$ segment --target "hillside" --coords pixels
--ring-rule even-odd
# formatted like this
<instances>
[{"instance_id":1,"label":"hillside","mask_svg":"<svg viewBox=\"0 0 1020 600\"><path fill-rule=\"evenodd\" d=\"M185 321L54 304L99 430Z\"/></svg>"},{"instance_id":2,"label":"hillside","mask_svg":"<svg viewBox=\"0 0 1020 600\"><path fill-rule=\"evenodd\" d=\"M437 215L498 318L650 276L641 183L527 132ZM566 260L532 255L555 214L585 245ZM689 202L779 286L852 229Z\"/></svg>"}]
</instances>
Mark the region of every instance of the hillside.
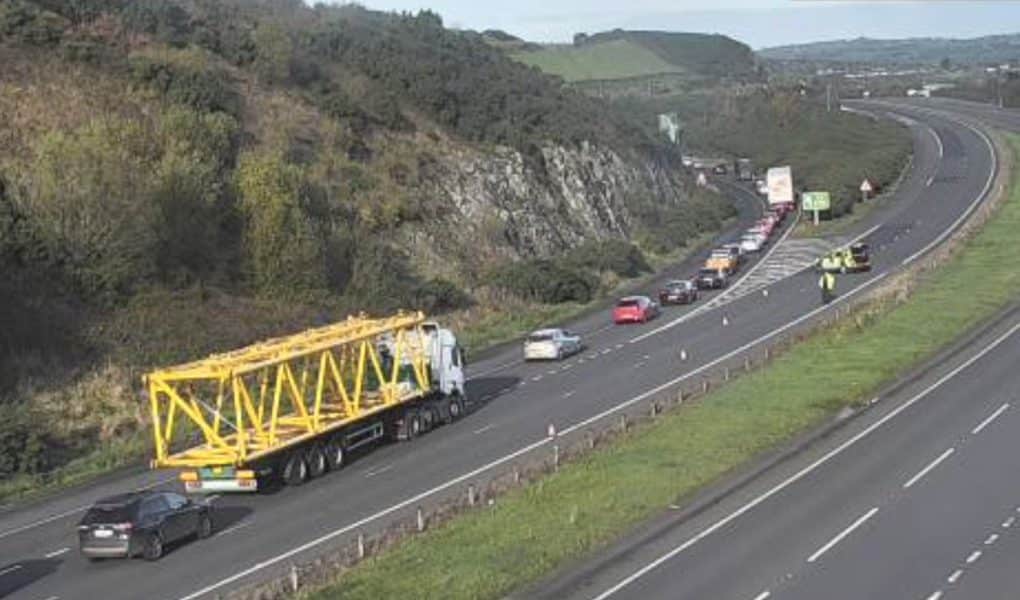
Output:
<instances>
[{"instance_id":1,"label":"hillside","mask_svg":"<svg viewBox=\"0 0 1020 600\"><path fill-rule=\"evenodd\" d=\"M773 47L760 50L758 54L763 58L775 60L796 60L825 61L849 63L921 65L937 65L947 58L952 64L971 65L996 64L1020 60L1020 34L978 37L971 39L923 38L891 40L862 38Z\"/></svg>"},{"instance_id":2,"label":"hillside","mask_svg":"<svg viewBox=\"0 0 1020 600\"><path fill-rule=\"evenodd\" d=\"M573 46L549 46L540 50L514 53L514 58L570 81L607 80L631 78L657 74L678 73L691 80L755 80L758 76L754 56L749 47L726 36L705 34L615 30L592 35L578 34Z\"/></svg>"},{"instance_id":3,"label":"hillside","mask_svg":"<svg viewBox=\"0 0 1020 600\"><path fill-rule=\"evenodd\" d=\"M120 445L145 444L147 420L135 386L142 371L364 311L374 313L419 307L465 326L520 317L564 303L585 303L647 269L646 252L668 253L719 227L733 207L696 189L677 167L680 156L612 106L562 87L560 81L511 60L484 35L447 29L435 13L383 14L351 5L309 6L299 0L6 0L0 5L0 247L0 403L12 418L0 423L0 481L42 473L99 451L104 465L131 456Z\"/></svg>"}]
</instances>

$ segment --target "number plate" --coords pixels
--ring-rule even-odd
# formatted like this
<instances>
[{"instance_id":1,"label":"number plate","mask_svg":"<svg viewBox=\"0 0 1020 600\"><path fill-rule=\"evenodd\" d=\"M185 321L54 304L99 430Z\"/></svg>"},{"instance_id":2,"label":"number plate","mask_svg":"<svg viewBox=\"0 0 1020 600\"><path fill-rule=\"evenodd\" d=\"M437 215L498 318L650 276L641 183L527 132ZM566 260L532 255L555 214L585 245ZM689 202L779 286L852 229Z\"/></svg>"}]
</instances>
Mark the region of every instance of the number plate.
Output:
<instances>
[{"instance_id":1,"label":"number plate","mask_svg":"<svg viewBox=\"0 0 1020 600\"><path fill-rule=\"evenodd\" d=\"M94 537L99 538L109 538L113 537L113 531L109 530L102 529L98 529L93 532Z\"/></svg>"}]
</instances>

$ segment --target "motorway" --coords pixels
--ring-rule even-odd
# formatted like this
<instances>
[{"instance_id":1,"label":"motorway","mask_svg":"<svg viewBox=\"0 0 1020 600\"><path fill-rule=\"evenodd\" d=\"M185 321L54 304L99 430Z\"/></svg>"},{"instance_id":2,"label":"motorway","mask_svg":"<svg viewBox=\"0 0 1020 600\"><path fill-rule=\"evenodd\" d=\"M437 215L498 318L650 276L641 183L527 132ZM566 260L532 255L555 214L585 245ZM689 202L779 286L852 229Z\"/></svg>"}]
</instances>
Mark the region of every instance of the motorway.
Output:
<instances>
[{"instance_id":1,"label":"motorway","mask_svg":"<svg viewBox=\"0 0 1020 600\"><path fill-rule=\"evenodd\" d=\"M213 538L178 548L156 563L113 561L91 564L77 556L74 527L83 507L107 493L150 485L166 485L167 473L145 473L120 477L46 501L0 514L0 597L35 600L90 597L174 599L211 598L244 584L283 573L291 563L305 561L332 547L348 543L360 532L371 534L398 518L407 518L419 506L429 507L462 492L469 482L481 485L519 460L551 450L547 426L554 423L560 435L574 435L658 393L692 383L711 367L806 327L832 309L819 307L814 274L801 272L770 283L764 292L716 298L693 308L668 308L661 318L643 326L612 327L606 314L593 314L570 326L585 336L589 351L557 364L520 364L518 348L509 348L469 366L472 411L465 419L406 445L386 445L358 459L343 470L297 488L259 496L226 496L215 499L218 532ZM871 213L856 226L875 251L873 272L840 279L840 303L871 288L942 238L989 192L997 161L987 140L976 131L955 121L904 106L895 110L908 113L915 142L913 165L888 208ZM694 270L694 262L679 267L685 274Z\"/></svg>"},{"instance_id":2,"label":"motorway","mask_svg":"<svg viewBox=\"0 0 1020 600\"><path fill-rule=\"evenodd\" d=\"M846 427L817 442L705 512L687 520L663 515L586 563L564 571L529 594L537 598L618 599L787 599L800 600L857 598L937 600L962 599L1012 599L1020 598L1020 574L1015 567L1020 544L1020 459L1015 441L1020 438L1020 403L1014 391L1020 387L1016 366L1020 351L1020 311L1013 310L1005 319L904 387L874 401L872 409ZM935 110L949 110L1005 129L1020 130L1020 115L969 103L943 101L911 104Z\"/></svg>"}]
</instances>

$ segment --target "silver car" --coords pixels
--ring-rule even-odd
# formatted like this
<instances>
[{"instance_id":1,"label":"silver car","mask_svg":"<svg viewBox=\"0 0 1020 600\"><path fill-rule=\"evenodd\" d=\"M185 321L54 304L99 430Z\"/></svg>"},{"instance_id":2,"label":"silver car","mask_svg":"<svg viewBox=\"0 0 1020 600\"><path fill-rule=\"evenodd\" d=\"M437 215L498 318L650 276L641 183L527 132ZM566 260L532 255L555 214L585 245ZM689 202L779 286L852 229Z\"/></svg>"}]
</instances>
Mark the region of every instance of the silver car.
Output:
<instances>
[{"instance_id":1,"label":"silver car","mask_svg":"<svg viewBox=\"0 0 1020 600\"><path fill-rule=\"evenodd\" d=\"M552 328L535 331L524 342L524 357L525 361L538 360L558 360L581 351L583 347L580 337L566 330L557 328Z\"/></svg>"}]
</instances>

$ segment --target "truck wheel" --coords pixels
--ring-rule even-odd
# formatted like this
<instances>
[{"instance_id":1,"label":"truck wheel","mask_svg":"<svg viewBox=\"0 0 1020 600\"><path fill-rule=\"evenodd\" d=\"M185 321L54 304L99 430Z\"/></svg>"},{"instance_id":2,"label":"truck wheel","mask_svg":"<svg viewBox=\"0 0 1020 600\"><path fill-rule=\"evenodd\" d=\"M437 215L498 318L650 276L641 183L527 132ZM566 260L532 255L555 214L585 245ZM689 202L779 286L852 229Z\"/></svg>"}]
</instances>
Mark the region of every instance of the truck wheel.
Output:
<instances>
[{"instance_id":1,"label":"truck wheel","mask_svg":"<svg viewBox=\"0 0 1020 600\"><path fill-rule=\"evenodd\" d=\"M308 478L308 467L302 452L298 451L294 451L286 458L282 474L282 481L288 486L301 486Z\"/></svg>"},{"instance_id":2,"label":"truck wheel","mask_svg":"<svg viewBox=\"0 0 1020 600\"><path fill-rule=\"evenodd\" d=\"M321 476L328 470L328 466L325 454L321 446L316 444L308 451L305 459L308 469L308 474L309 478L316 478Z\"/></svg>"},{"instance_id":3,"label":"truck wheel","mask_svg":"<svg viewBox=\"0 0 1020 600\"><path fill-rule=\"evenodd\" d=\"M405 413L404 421L405 423L405 436L408 441L415 439L422 433L422 422L421 415L416 411L411 410Z\"/></svg>"},{"instance_id":4,"label":"truck wheel","mask_svg":"<svg viewBox=\"0 0 1020 600\"><path fill-rule=\"evenodd\" d=\"M325 449L325 455L327 463L329 469L334 471L343 468L346 459L345 450L339 434L327 443Z\"/></svg>"},{"instance_id":5,"label":"truck wheel","mask_svg":"<svg viewBox=\"0 0 1020 600\"><path fill-rule=\"evenodd\" d=\"M455 394L450 398L448 410L449 414L449 419L451 422L459 420L464 415L464 403L463 399L459 394Z\"/></svg>"},{"instance_id":6,"label":"truck wheel","mask_svg":"<svg viewBox=\"0 0 1020 600\"><path fill-rule=\"evenodd\" d=\"M421 433L426 433L430 431L435 427L436 421L435 416L431 407L427 405L419 412L421 423Z\"/></svg>"}]
</instances>

